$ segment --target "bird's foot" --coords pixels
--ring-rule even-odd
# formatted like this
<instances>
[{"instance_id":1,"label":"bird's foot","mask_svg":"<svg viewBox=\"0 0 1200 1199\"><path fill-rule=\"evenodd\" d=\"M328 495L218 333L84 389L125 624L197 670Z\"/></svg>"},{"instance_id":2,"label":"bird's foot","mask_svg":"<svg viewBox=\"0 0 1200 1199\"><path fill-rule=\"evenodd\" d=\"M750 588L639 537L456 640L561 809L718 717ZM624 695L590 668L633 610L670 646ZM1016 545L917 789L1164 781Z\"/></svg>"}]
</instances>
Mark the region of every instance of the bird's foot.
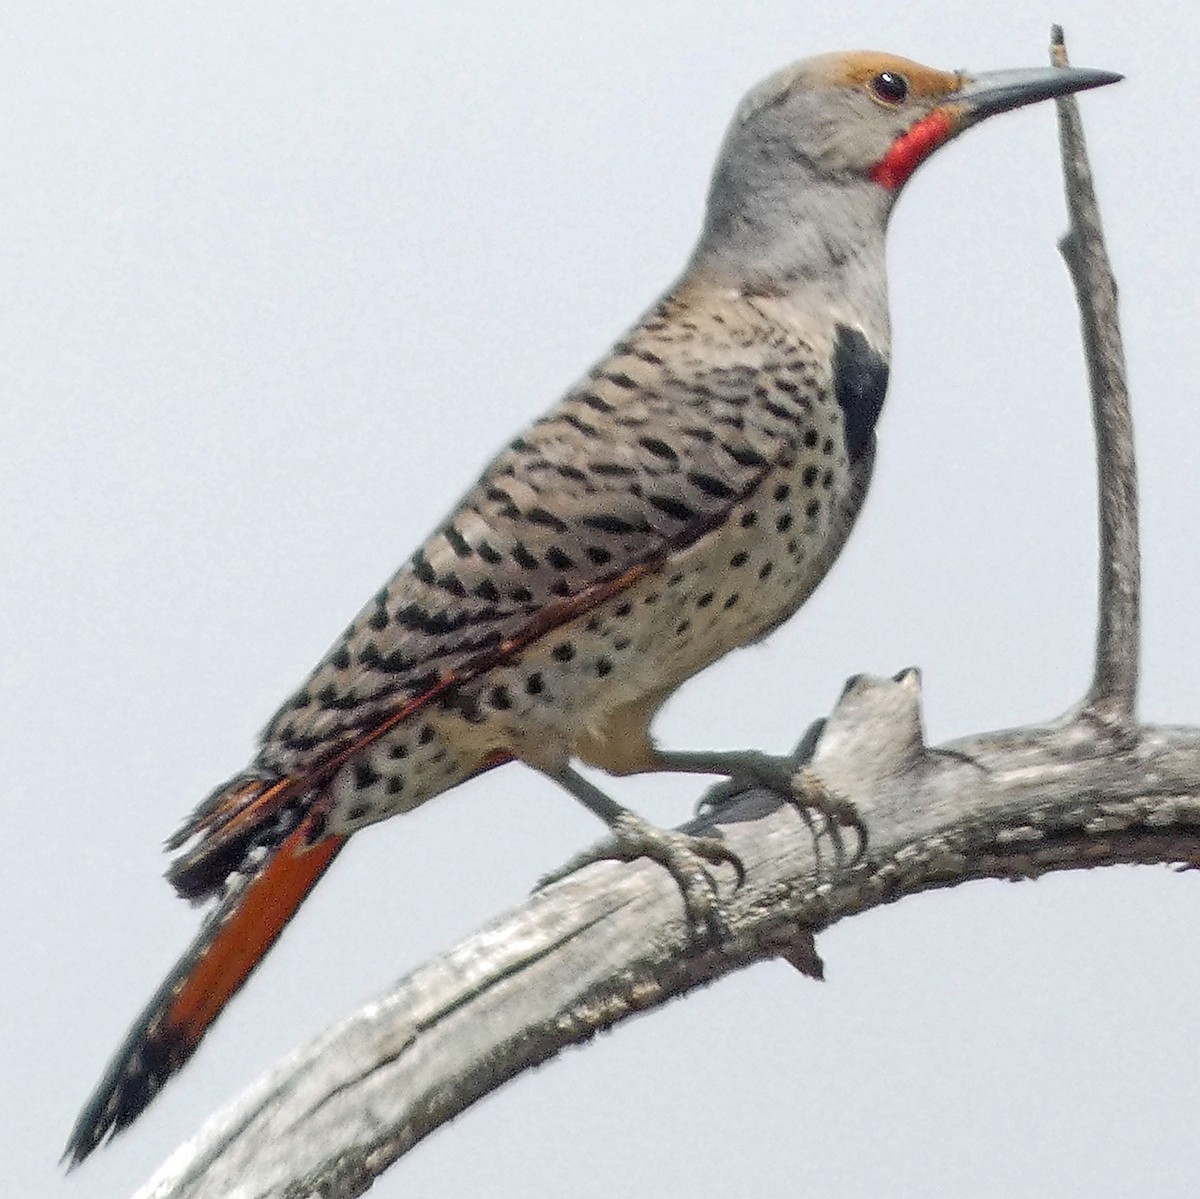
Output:
<instances>
[{"instance_id":1,"label":"bird's foot","mask_svg":"<svg viewBox=\"0 0 1200 1199\"><path fill-rule=\"evenodd\" d=\"M856 864L865 854L868 837L866 826L853 803L830 788L810 766L801 764L808 757L777 757L751 750L706 755L698 754L669 755L669 759L694 772L707 764L712 773L725 773L728 779L709 790L699 803L698 815L713 816L752 788L766 788L795 808L816 837L825 832L832 841L839 865ZM843 833L845 829L853 830L856 840L855 852L848 858ZM821 817L820 827L813 817Z\"/></svg>"},{"instance_id":2,"label":"bird's foot","mask_svg":"<svg viewBox=\"0 0 1200 1199\"><path fill-rule=\"evenodd\" d=\"M719 838L695 836L660 828L623 809L610 823L613 836L574 856L562 866L539 880L536 889L541 889L589 865L608 860L628 862L644 857L657 862L669 872L680 889L689 921L696 926L711 926L719 906L718 886L707 866L729 865L736 872L736 888L744 881L745 869L740 857Z\"/></svg>"}]
</instances>

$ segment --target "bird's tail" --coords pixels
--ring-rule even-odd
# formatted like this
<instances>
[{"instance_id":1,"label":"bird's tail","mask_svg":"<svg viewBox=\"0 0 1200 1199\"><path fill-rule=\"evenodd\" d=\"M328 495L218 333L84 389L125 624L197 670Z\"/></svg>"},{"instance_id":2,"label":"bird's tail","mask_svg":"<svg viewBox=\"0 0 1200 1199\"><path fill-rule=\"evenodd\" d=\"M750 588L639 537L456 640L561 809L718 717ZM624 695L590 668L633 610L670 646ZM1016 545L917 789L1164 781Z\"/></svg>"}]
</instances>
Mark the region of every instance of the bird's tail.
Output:
<instances>
[{"instance_id":1,"label":"bird's tail","mask_svg":"<svg viewBox=\"0 0 1200 1199\"><path fill-rule=\"evenodd\" d=\"M206 919L198 935L138 1017L81 1112L63 1153L71 1168L83 1161L99 1144L131 1123L146 1107L169 1078L183 1066L229 1000L242 987L341 848L346 838L324 834L324 818L318 809L301 810L282 781L243 779L218 793L199 810L180 836L202 835L198 847L175 862L168 876L182 894L197 900L220 892L220 902Z\"/></svg>"}]
</instances>

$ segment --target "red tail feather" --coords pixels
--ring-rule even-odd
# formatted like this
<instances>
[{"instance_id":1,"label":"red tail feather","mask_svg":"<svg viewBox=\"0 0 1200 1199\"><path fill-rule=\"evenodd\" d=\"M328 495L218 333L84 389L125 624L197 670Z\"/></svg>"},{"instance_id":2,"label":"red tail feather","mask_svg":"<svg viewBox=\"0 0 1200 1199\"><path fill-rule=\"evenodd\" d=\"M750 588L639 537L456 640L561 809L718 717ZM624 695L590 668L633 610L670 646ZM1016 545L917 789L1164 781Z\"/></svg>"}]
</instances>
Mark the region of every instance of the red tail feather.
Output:
<instances>
[{"instance_id":1,"label":"red tail feather","mask_svg":"<svg viewBox=\"0 0 1200 1199\"><path fill-rule=\"evenodd\" d=\"M319 836L320 816L313 812L269 854L255 875L235 881L225 899L205 922L199 934L135 1022L81 1114L71 1134L64 1155L74 1167L102 1142L135 1120L169 1078L183 1066L229 1000L241 988L345 843L345 837Z\"/></svg>"}]
</instances>

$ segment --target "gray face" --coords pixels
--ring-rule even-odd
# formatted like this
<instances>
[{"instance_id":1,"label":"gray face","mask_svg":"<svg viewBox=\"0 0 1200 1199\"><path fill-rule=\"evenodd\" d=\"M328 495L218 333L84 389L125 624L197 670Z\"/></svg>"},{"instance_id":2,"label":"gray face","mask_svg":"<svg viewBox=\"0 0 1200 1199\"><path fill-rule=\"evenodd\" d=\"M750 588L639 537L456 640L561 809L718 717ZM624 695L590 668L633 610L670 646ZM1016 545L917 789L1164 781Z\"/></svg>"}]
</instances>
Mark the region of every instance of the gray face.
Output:
<instances>
[{"instance_id":1,"label":"gray face","mask_svg":"<svg viewBox=\"0 0 1200 1199\"><path fill-rule=\"evenodd\" d=\"M800 62L767 79L743 99L730 130L726 148L773 156L785 150L807 162L815 171L828 176L866 176L897 141L961 87L961 75L937 71L898 57L868 52L818 57Z\"/></svg>"},{"instance_id":2,"label":"gray face","mask_svg":"<svg viewBox=\"0 0 1200 1199\"><path fill-rule=\"evenodd\" d=\"M823 174L833 177L848 175L866 177L872 167L884 157L895 142L932 111L937 102L929 97L910 99L894 107L885 107L871 98L867 86L837 84L808 87L799 79L797 84L753 113L743 126L742 135L763 146L788 146Z\"/></svg>"}]
</instances>

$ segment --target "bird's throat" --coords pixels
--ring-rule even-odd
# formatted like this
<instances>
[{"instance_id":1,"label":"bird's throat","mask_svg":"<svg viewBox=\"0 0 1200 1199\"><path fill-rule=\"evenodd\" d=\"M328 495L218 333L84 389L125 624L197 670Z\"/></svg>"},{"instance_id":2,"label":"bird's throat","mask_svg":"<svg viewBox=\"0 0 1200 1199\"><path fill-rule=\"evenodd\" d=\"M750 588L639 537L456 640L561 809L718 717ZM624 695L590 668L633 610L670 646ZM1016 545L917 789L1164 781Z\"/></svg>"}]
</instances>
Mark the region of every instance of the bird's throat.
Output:
<instances>
[{"instance_id":1,"label":"bird's throat","mask_svg":"<svg viewBox=\"0 0 1200 1199\"><path fill-rule=\"evenodd\" d=\"M931 112L895 141L887 152L870 170L870 177L881 186L891 191L897 191L903 186L922 162L955 134L957 128L951 112L944 108L938 108Z\"/></svg>"}]
</instances>

